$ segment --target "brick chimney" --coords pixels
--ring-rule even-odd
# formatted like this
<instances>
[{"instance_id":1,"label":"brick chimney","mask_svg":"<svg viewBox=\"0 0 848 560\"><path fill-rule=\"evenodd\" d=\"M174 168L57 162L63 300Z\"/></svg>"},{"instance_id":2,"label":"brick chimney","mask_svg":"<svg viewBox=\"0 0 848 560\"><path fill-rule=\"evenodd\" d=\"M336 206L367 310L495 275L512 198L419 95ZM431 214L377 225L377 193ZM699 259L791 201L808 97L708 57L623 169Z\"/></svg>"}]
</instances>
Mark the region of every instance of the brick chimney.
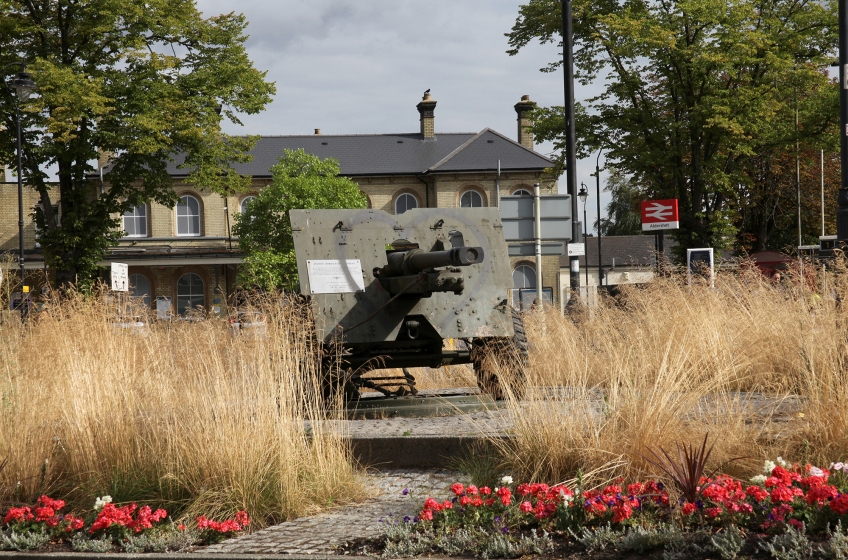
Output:
<instances>
[{"instance_id":1,"label":"brick chimney","mask_svg":"<svg viewBox=\"0 0 848 560\"><path fill-rule=\"evenodd\" d=\"M530 100L530 95L522 95L521 100L515 104L514 108L517 114L517 141L523 146L532 150L534 149L534 140L532 135L529 130L533 123L528 114L536 107L536 103Z\"/></svg>"},{"instance_id":2,"label":"brick chimney","mask_svg":"<svg viewBox=\"0 0 848 560\"><path fill-rule=\"evenodd\" d=\"M420 114L420 128L422 137L426 139L429 138L435 138L434 117L434 112L437 102L431 99L431 96L428 90L424 95L421 101L417 104L417 109Z\"/></svg>"}]
</instances>

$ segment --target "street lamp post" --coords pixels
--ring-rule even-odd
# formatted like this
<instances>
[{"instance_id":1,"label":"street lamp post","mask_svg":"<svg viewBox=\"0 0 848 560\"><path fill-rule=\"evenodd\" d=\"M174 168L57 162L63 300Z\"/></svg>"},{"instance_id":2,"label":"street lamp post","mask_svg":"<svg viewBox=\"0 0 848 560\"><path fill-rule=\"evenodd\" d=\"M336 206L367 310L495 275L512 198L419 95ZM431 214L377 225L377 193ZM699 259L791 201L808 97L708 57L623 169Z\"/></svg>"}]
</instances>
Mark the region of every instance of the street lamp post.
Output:
<instances>
[{"instance_id":1,"label":"street lamp post","mask_svg":"<svg viewBox=\"0 0 848 560\"><path fill-rule=\"evenodd\" d=\"M585 279L587 299L588 299L589 280L588 273L588 257L585 251L586 244L587 222L587 213L586 204L588 196L588 192L585 184L581 182L581 188L578 194L579 199L583 204L584 209L583 232L584 256L586 266L585 267Z\"/></svg>"},{"instance_id":2,"label":"street lamp post","mask_svg":"<svg viewBox=\"0 0 848 560\"><path fill-rule=\"evenodd\" d=\"M22 150L20 114L19 101L28 99L31 94L35 89L35 85L26 69L25 62L15 62L6 66L3 71L3 76L11 66L20 66L21 70L14 79L8 81L4 80L4 84L15 105L16 119L17 169L18 205L19 221L18 225L19 233L19 261L21 281L21 316L23 320L26 315L28 304L25 300L26 296L25 281L24 235L23 195L22 180ZM16 94L11 94L14 89Z\"/></svg>"},{"instance_id":3,"label":"street lamp post","mask_svg":"<svg viewBox=\"0 0 848 560\"><path fill-rule=\"evenodd\" d=\"M599 159L602 152L603 146L599 150L596 159L596 181L597 215L598 255L598 282L599 286L603 286L603 278L604 274L602 264L602 258L601 223L600 215L601 217L600 182L600 176Z\"/></svg>"}]
</instances>

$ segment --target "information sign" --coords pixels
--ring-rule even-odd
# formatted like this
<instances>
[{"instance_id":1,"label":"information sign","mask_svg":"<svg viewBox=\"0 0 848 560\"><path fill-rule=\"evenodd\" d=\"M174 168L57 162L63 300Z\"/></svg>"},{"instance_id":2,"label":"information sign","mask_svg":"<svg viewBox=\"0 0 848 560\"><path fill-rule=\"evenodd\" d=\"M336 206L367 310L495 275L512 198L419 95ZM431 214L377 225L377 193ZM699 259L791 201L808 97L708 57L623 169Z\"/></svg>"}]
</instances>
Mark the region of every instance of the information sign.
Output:
<instances>
[{"instance_id":1,"label":"information sign","mask_svg":"<svg viewBox=\"0 0 848 560\"><path fill-rule=\"evenodd\" d=\"M666 200L646 201L641 203L641 218L643 231L655 231L675 229L679 228L678 199L664 199Z\"/></svg>"},{"instance_id":2,"label":"information sign","mask_svg":"<svg viewBox=\"0 0 848 560\"><path fill-rule=\"evenodd\" d=\"M128 278L128 264L124 263L113 262L111 265L111 290L119 292L125 292L129 291Z\"/></svg>"},{"instance_id":3,"label":"information sign","mask_svg":"<svg viewBox=\"0 0 848 560\"><path fill-rule=\"evenodd\" d=\"M331 293L350 293L360 291L365 289L360 259L349 259L347 260L307 260L307 268L309 279L310 293L314 294Z\"/></svg>"}]
</instances>

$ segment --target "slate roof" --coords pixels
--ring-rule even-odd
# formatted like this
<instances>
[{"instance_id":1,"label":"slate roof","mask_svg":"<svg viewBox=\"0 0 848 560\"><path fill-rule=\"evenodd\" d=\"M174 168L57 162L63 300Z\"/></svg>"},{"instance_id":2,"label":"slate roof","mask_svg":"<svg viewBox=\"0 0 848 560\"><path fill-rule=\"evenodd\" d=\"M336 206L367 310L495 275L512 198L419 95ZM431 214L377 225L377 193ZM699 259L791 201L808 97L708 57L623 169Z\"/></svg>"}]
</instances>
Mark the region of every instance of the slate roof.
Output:
<instances>
[{"instance_id":1,"label":"slate roof","mask_svg":"<svg viewBox=\"0 0 848 560\"><path fill-rule=\"evenodd\" d=\"M423 139L421 134L341 135L261 136L252 152L253 162L232 165L239 173L259 177L270 177L270 168L283 154L285 149L302 149L321 158L333 157L339 161L342 176L414 175L479 171L496 171L500 159L501 171L537 171L554 166L551 160L486 127L478 133L438 133L434 139ZM172 176L185 176L188 170L177 168L177 162L168 166Z\"/></svg>"},{"instance_id":2,"label":"slate roof","mask_svg":"<svg viewBox=\"0 0 848 560\"><path fill-rule=\"evenodd\" d=\"M653 265L655 235L631 235L627 236L605 236L601 238L603 267L612 266L614 257L616 267L649 267ZM583 239L586 244L586 257L580 257L581 267L585 267L587 258L590 269L598 266L598 237L587 237ZM671 250L678 244L669 236L665 236L664 243L664 250L667 259L671 262ZM560 267L569 268L569 257L565 255L560 258Z\"/></svg>"}]
</instances>

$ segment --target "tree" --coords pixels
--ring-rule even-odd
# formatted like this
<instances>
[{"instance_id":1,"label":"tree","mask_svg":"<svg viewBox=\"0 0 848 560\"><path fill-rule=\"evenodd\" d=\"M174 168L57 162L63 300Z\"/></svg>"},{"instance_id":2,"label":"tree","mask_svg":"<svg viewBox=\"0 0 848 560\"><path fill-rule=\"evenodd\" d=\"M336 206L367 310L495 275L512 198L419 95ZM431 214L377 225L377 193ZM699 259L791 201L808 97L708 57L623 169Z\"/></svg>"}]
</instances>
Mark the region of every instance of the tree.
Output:
<instances>
[{"instance_id":1,"label":"tree","mask_svg":"<svg viewBox=\"0 0 848 560\"><path fill-rule=\"evenodd\" d=\"M294 289L297 284L297 270L291 225L288 211L292 209L331 209L364 208L368 205L365 196L351 179L339 176L340 168L338 162L331 158L323 160L298 148L298 150L285 150L284 155L271 169L273 180L271 185L261 190L257 197L251 200L245 212L238 215L233 230L244 253L244 263L240 272L240 284L248 286L253 286L268 290L283 288Z\"/></svg>"},{"instance_id":2,"label":"tree","mask_svg":"<svg viewBox=\"0 0 848 560\"><path fill-rule=\"evenodd\" d=\"M46 261L61 283L91 280L105 251L121 237L120 214L150 200L169 205L177 203L166 165L179 156L180 167L190 171L187 182L221 193L240 190L249 185L249 178L237 174L230 163L248 161L247 151L255 144L255 138L227 136L220 131L222 117L239 124L237 113L258 113L269 101L276 88L251 64L244 47L246 21L242 15L229 14L203 19L193 0L0 0L0 66L25 60L38 86L38 94L21 104L24 154L24 178L40 197L40 210L35 216ZM0 92L0 159L8 164L15 160L15 129L13 101L4 91ZM103 190L90 176L101 152L111 156ZM48 183L44 169L53 164L58 170L58 185ZM61 220L51 209L58 198Z\"/></svg>"},{"instance_id":3,"label":"tree","mask_svg":"<svg viewBox=\"0 0 848 560\"><path fill-rule=\"evenodd\" d=\"M619 169L612 168L605 188L611 195L611 200L606 209L607 218L600 219L600 234L605 236L626 235L636 235L641 233L640 191ZM597 221L594 227L598 227Z\"/></svg>"},{"instance_id":4,"label":"tree","mask_svg":"<svg viewBox=\"0 0 848 560\"><path fill-rule=\"evenodd\" d=\"M590 148L607 147L607 159L636 180L646 198L679 198L681 225L676 234L680 251L695 246L729 247L735 240L739 213L738 186L746 182L746 163L764 150L792 145L799 136L803 142L823 135L837 115L836 93L824 68L833 60L836 41L836 3L781 0L575 0L574 9L575 74L584 84L603 77L605 91L588 101L584 110L577 113L576 127L583 145ZM559 0L532 0L520 8L519 17L508 36L512 55L533 40L560 42L561 13ZM561 108L539 109L535 131L538 140L556 140L562 136ZM802 99L799 132L785 125L798 99ZM543 71L556 70L556 62Z\"/></svg>"}]
</instances>

